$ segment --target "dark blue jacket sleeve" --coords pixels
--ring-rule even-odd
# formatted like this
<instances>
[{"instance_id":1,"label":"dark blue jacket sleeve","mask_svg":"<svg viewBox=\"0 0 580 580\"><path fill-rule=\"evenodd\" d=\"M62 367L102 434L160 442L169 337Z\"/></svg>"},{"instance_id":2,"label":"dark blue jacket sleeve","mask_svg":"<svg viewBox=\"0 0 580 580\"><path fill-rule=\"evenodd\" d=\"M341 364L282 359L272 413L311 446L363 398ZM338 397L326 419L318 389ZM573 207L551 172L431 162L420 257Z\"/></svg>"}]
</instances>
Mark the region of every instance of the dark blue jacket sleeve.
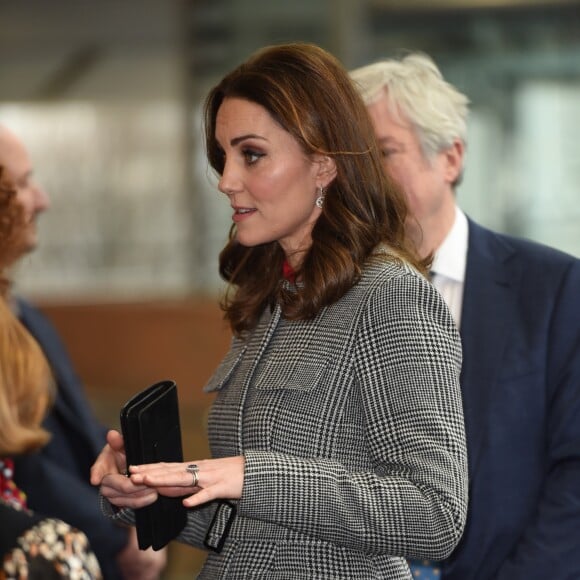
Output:
<instances>
[{"instance_id":1,"label":"dark blue jacket sleeve","mask_svg":"<svg viewBox=\"0 0 580 580\"><path fill-rule=\"evenodd\" d=\"M98 559L107 580L120 577L115 561L117 553L127 544L128 532L103 516L99 508L98 490L89 484L90 468L105 443L106 428L96 419L88 401L82 384L76 374L62 341L46 317L28 303L19 300L19 315L22 322L40 344L52 368L57 386L56 400L43 425L53 435L49 443L37 453L19 458L15 465L15 481L27 495L29 507L40 514L59 518L85 532Z\"/></svg>"}]
</instances>

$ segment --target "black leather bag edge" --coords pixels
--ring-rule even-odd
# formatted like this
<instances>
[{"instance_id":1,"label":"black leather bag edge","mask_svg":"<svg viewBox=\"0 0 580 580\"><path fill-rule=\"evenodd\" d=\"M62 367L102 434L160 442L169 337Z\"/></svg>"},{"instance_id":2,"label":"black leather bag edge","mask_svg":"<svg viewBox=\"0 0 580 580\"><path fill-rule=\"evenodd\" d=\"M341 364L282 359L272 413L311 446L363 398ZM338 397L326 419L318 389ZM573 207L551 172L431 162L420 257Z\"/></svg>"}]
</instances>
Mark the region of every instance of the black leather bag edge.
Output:
<instances>
[{"instance_id":1,"label":"black leather bag edge","mask_svg":"<svg viewBox=\"0 0 580 580\"><path fill-rule=\"evenodd\" d=\"M128 466L146 463L167 462L183 462L183 457L176 382L167 379L152 385L130 398L121 409L120 416L121 428L125 443L125 448ZM155 550L161 549L179 534L185 525L187 517L186 510L182 503L182 498L159 497L153 504L135 510L136 525L139 548L144 549L151 547Z\"/></svg>"}]
</instances>

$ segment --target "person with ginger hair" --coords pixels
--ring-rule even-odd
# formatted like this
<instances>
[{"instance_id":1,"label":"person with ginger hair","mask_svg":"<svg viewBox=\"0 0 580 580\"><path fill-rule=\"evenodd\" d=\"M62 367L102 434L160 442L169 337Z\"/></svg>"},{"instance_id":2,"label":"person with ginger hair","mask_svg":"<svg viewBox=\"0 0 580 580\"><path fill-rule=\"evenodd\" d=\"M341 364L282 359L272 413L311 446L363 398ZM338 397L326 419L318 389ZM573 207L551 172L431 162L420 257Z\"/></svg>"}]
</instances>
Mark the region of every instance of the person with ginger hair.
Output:
<instances>
[{"instance_id":1,"label":"person with ginger hair","mask_svg":"<svg viewBox=\"0 0 580 580\"><path fill-rule=\"evenodd\" d=\"M20 254L24 238L24 210L17 201L15 190L5 181L0 167L0 279L2 283L0 299L0 522L0 578L26 578L30 580L42 580L46 578L75 578L94 579L101 578L100 567L85 534L62 521L31 512L27 509L25 493L14 482L14 457L32 453L46 445L51 436L42 426L42 421L53 400L54 386L49 365L39 345L17 318L7 300L9 282L6 272Z\"/></svg>"},{"instance_id":2,"label":"person with ginger hair","mask_svg":"<svg viewBox=\"0 0 580 580\"><path fill-rule=\"evenodd\" d=\"M35 453L18 456L15 461L15 478L18 485L26 492L29 504L34 510L66 521L85 532L98 559L104 576L109 580L153 580L159 577L167 562L167 551L139 550L135 531L113 523L102 517L98 505L98 492L89 484L90 467L105 441L106 429L95 416L81 381L76 373L65 346L55 328L39 309L11 291L9 298L10 305L19 320L39 344L49 364L55 383L54 402L44 421L44 427L51 435L50 441ZM9 128L0 124L0 163L16 194L16 199L22 211L20 238L13 252L12 261L19 260L35 249L39 242L37 219L51 206L48 194L35 178L33 165L28 151L21 139Z\"/></svg>"}]
</instances>

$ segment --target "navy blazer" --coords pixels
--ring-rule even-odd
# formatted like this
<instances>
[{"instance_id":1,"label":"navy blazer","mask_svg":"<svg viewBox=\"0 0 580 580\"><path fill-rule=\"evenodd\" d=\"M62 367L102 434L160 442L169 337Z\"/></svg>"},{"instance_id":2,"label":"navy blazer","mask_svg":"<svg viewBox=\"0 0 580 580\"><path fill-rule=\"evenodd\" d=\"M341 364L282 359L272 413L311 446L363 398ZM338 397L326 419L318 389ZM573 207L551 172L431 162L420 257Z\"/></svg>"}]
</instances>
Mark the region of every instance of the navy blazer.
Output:
<instances>
[{"instance_id":1,"label":"navy blazer","mask_svg":"<svg viewBox=\"0 0 580 580\"><path fill-rule=\"evenodd\" d=\"M469 242L461 330L464 357L462 380L469 460L470 500L466 529L459 546L443 566L443 580L576 580L580 578L580 260L545 246L497 234L469 221Z\"/></svg>"},{"instance_id":2,"label":"navy blazer","mask_svg":"<svg viewBox=\"0 0 580 580\"><path fill-rule=\"evenodd\" d=\"M89 484L90 467L105 443L106 430L97 420L92 412L83 387L73 368L64 346L53 326L40 312L25 301L18 300L20 320L36 339L42 348L52 368L57 385L57 395L54 405L43 425L52 435L50 442L39 452L15 459L15 481L27 495L28 505L37 513L61 519L85 532L97 557L106 580L121 578L115 559L118 553L128 542L127 530L116 525L101 514L98 499L98 489Z\"/></svg>"}]
</instances>

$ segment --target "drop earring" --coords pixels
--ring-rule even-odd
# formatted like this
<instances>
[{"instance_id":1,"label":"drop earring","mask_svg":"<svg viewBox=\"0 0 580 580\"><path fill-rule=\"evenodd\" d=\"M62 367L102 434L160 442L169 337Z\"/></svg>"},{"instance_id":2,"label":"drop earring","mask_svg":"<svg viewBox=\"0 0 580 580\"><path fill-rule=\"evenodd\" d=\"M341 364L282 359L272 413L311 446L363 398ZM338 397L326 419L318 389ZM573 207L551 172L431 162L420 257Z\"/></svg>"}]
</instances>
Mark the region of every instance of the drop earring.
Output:
<instances>
[{"instance_id":1,"label":"drop earring","mask_svg":"<svg viewBox=\"0 0 580 580\"><path fill-rule=\"evenodd\" d=\"M319 208L322 209L323 205L324 205L325 195L325 191L323 187L321 185L318 190L318 196L315 201L315 205Z\"/></svg>"}]
</instances>

